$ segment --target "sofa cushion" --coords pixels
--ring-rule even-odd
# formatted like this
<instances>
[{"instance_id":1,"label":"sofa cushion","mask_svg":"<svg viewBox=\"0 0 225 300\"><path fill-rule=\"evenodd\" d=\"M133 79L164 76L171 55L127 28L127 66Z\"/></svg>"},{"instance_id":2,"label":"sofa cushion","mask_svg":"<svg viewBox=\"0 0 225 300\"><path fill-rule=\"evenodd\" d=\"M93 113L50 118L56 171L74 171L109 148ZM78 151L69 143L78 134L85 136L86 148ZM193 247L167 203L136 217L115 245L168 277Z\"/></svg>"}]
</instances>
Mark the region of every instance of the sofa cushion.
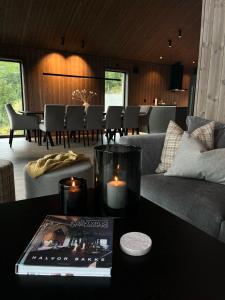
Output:
<instances>
[{"instance_id":1,"label":"sofa cushion","mask_svg":"<svg viewBox=\"0 0 225 300\"><path fill-rule=\"evenodd\" d=\"M225 148L225 124L220 122L215 122L214 141L214 148ZM189 116L186 118L186 122L188 130L189 133L193 132L196 128L200 127L209 123L211 120L200 118L202 117L193 116Z\"/></svg>"},{"instance_id":2,"label":"sofa cushion","mask_svg":"<svg viewBox=\"0 0 225 300\"><path fill-rule=\"evenodd\" d=\"M162 173L166 171L167 171L174 159L176 153L179 147L182 136L184 131L175 122L171 121L170 122L167 129L164 145L161 156L161 161L156 170L156 173ZM205 125L195 129L191 134L195 137L199 139L201 141L206 145L207 149L212 149L214 145L214 127L215 123L213 121Z\"/></svg>"},{"instance_id":3,"label":"sofa cushion","mask_svg":"<svg viewBox=\"0 0 225 300\"><path fill-rule=\"evenodd\" d=\"M212 182L218 183L225 184L225 148L215 149L208 151L204 145L200 140L195 138L188 133L185 132L182 137L180 146L177 152L174 160L171 166L164 175L167 176L190 177L190 178L203 179Z\"/></svg>"},{"instance_id":4,"label":"sofa cushion","mask_svg":"<svg viewBox=\"0 0 225 300\"><path fill-rule=\"evenodd\" d=\"M195 179L172 177L165 176L160 174L156 174L154 175L143 175L141 181L141 195L145 198L151 201L165 209L213 236L218 238L221 224L225 217L225 186L223 185Z\"/></svg>"}]
</instances>

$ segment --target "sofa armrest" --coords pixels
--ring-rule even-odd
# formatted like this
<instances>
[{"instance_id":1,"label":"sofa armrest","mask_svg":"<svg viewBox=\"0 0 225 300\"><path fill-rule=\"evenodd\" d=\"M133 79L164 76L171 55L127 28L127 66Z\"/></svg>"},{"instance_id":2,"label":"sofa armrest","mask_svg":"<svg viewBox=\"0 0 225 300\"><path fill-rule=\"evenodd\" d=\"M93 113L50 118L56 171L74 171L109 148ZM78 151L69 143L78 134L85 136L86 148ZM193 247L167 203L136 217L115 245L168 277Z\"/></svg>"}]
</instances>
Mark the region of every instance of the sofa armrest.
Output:
<instances>
[{"instance_id":1,"label":"sofa armrest","mask_svg":"<svg viewBox=\"0 0 225 300\"><path fill-rule=\"evenodd\" d=\"M124 136L120 138L119 143L122 144L129 145L138 146L142 148L142 174L151 174L155 173L155 169L156 169L160 161L162 149L164 144L165 134L166 133L158 133L154 134L147 134L131 136Z\"/></svg>"}]
</instances>

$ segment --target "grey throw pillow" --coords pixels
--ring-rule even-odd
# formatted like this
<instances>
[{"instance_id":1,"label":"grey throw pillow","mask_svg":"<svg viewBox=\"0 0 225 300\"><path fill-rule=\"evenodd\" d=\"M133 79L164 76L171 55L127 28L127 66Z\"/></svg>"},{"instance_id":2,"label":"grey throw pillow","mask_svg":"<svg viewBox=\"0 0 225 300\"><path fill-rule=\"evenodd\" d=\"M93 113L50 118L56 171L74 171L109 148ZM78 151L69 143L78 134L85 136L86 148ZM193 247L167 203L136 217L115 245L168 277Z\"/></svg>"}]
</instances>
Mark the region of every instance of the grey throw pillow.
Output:
<instances>
[{"instance_id":1,"label":"grey throw pillow","mask_svg":"<svg viewBox=\"0 0 225 300\"><path fill-rule=\"evenodd\" d=\"M202 179L216 183L225 184L225 148L216 149L208 151L203 143L189 134L185 132L182 137L180 146L176 154L175 158L167 172L163 175L168 176L187 177L191 178Z\"/></svg>"},{"instance_id":2,"label":"grey throw pillow","mask_svg":"<svg viewBox=\"0 0 225 300\"><path fill-rule=\"evenodd\" d=\"M224 148L225 146L225 124L220 122L215 122L214 139L214 148ZM186 121L188 132L191 133L196 129L207 124L211 122L211 120L210 120L195 116L187 116Z\"/></svg>"}]
</instances>

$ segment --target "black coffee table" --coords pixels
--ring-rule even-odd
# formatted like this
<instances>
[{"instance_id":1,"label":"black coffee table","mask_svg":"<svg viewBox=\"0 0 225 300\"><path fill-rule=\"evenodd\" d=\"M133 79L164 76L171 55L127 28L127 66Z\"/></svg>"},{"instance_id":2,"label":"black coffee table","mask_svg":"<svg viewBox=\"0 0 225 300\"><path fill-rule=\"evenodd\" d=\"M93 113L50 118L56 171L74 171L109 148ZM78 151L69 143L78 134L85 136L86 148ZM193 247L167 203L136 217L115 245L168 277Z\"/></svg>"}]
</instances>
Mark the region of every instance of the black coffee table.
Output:
<instances>
[{"instance_id":1,"label":"black coffee table","mask_svg":"<svg viewBox=\"0 0 225 300\"><path fill-rule=\"evenodd\" d=\"M55 195L0 205L0 226L1 248L0 262L1 282L0 288L2 296L6 292L8 297L15 293L25 298L34 299L48 299L72 297L76 299L127 299L148 300L153 299L206 300L210 299L215 300L225 299L225 291L224 287L225 277L225 245L146 200L142 198L140 202L140 206L136 216L125 219L115 219L113 265L112 278L100 278L27 276L15 275L14 270L15 264L24 249L40 225L46 214L61 214L59 198ZM150 235L153 242L152 250L145 257L132 257L122 253L119 247L119 240L122 234L129 231L141 231ZM93 206L89 205L88 216L93 212ZM95 204L92 193L90 203Z\"/></svg>"}]
</instances>

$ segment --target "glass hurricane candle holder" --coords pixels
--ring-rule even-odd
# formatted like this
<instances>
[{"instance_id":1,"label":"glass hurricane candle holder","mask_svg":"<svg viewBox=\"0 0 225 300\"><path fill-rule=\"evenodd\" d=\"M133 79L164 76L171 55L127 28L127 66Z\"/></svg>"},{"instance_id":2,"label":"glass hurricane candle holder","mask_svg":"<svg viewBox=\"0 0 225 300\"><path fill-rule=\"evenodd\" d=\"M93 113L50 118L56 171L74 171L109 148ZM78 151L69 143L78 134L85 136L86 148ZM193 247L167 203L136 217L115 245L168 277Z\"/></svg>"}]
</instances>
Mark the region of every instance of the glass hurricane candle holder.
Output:
<instances>
[{"instance_id":1,"label":"glass hurricane candle holder","mask_svg":"<svg viewBox=\"0 0 225 300\"><path fill-rule=\"evenodd\" d=\"M105 214L115 216L125 216L136 211L140 195L141 160L141 148L133 146L114 144L116 145L103 145L95 147L95 189L97 197L100 201L101 208Z\"/></svg>"},{"instance_id":2,"label":"glass hurricane candle holder","mask_svg":"<svg viewBox=\"0 0 225 300\"><path fill-rule=\"evenodd\" d=\"M59 187L60 199L62 208L65 215L81 215L84 213L85 205L86 207L87 189L86 180L82 178L74 177L70 177L72 178L65 178L60 180L59 183Z\"/></svg>"}]
</instances>

